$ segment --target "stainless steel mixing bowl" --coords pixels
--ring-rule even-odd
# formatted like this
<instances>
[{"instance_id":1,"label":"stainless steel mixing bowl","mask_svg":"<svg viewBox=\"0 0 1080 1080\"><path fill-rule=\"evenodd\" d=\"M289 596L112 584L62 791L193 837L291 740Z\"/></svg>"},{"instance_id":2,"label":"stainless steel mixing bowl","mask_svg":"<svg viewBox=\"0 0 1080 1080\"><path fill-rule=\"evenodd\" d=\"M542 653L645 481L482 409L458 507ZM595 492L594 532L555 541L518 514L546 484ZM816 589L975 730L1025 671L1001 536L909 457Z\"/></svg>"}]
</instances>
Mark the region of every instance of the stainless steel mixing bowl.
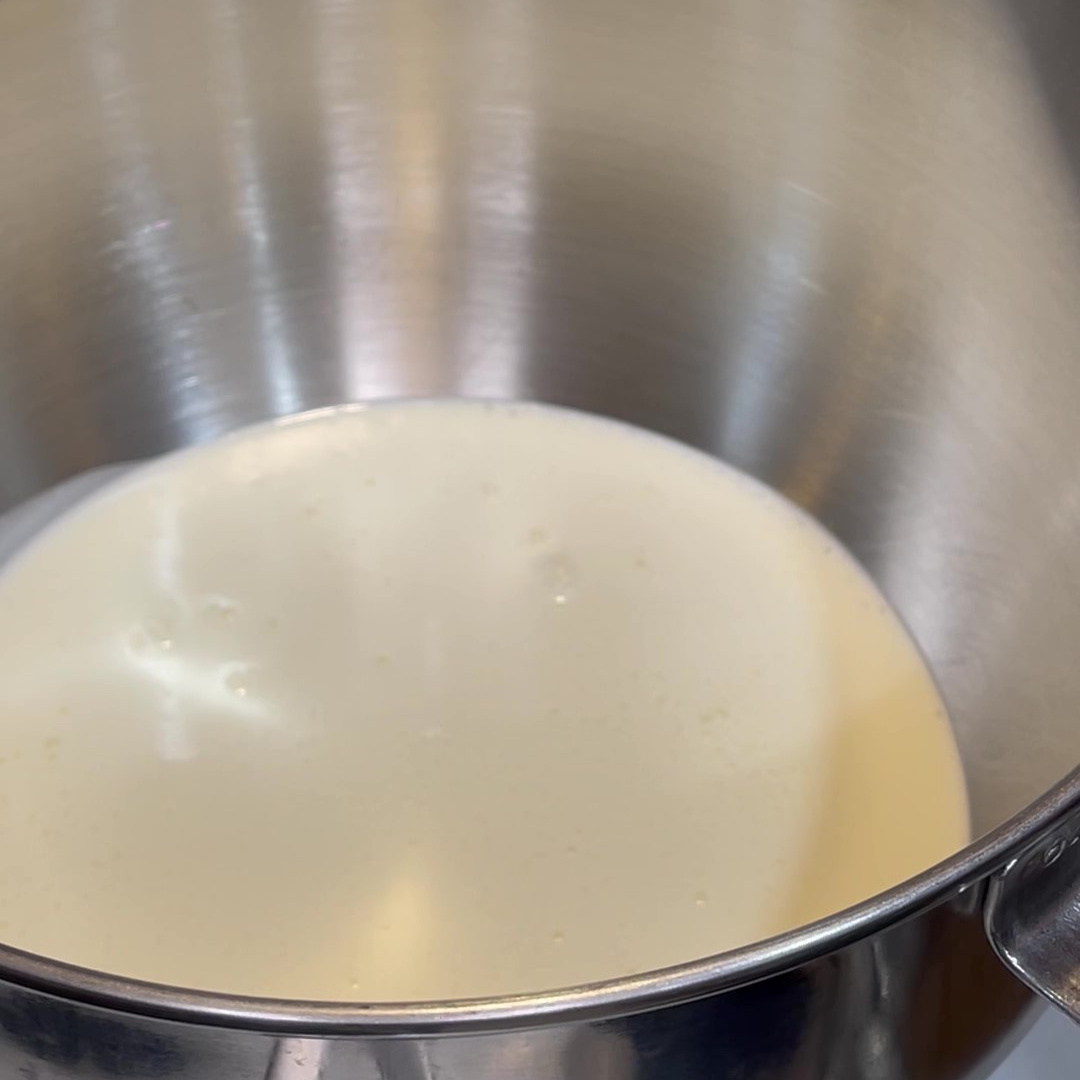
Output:
<instances>
[{"instance_id":1,"label":"stainless steel mixing bowl","mask_svg":"<svg viewBox=\"0 0 1080 1080\"><path fill-rule=\"evenodd\" d=\"M519 1001L369 1008L237 1000L143 986L0 948L0 1076L36 1080L173 1077L177 1080L795 1080L955 1080L983 1068L1025 1010L1027 997L987 947L983 920L1007 965L1080 1012L1080 778L1064 779L1080 756L1080 133L1080 7L1063 0L180 0L2 0L0 17L0 499L10 507L78 472L211 438L245 422L333 402L405 395L530 396L615 415L707 448L804 504L852 548L906 618L944 686L962 747L980 839L958 858L887 896L779 941L655 976Z\"/></svg>"}]
</instances>

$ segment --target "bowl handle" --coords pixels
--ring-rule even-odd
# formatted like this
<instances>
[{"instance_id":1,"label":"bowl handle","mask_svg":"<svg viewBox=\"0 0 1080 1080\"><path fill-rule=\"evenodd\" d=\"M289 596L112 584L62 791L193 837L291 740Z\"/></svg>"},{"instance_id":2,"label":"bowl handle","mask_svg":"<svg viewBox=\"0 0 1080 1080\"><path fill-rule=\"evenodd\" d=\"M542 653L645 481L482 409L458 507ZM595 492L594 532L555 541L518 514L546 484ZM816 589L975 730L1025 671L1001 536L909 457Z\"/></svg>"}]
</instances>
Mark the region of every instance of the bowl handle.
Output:
<instances>
[{"instance_id":1,"label":"bowl handle","mask_svg":"<svg viewBox=\"0 0 1080 1080\"><path fill-rule=\"evenodd\" d=\"M985 930L998 957L1021 981L1059 1007L1076 1022L1080 1023L1080 823L1074 815L1000 870L990 879L984 907Z\"/></svg>"}]
</instances>

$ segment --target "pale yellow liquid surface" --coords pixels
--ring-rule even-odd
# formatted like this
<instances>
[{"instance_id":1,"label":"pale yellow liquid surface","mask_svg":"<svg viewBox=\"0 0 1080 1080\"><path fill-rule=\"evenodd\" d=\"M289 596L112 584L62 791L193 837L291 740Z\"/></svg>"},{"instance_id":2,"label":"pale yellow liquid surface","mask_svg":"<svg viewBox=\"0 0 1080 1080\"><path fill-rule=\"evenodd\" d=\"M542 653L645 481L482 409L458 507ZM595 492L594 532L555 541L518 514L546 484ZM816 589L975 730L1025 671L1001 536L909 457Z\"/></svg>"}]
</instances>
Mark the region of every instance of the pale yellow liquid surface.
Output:
<instances>
[{"instance_id":1,"label":"pale yellow liquid surface","mask_svg":"<svg viewBox=\"0 0 1080 1080\"><path fill-rule=\"evenodd\" d=\"M389 1001L521 993L626 975L718 953L833 912L925 869L967 842L966 792L944 708L911 642L859 569L823 532L777 497L708 458L623 426L540 407L428 403L326 413L252 431L138 471L53 525L0 575L0 937L14 945L91 967L160 982L270 996Z\"/></svg>"}]
</instances>

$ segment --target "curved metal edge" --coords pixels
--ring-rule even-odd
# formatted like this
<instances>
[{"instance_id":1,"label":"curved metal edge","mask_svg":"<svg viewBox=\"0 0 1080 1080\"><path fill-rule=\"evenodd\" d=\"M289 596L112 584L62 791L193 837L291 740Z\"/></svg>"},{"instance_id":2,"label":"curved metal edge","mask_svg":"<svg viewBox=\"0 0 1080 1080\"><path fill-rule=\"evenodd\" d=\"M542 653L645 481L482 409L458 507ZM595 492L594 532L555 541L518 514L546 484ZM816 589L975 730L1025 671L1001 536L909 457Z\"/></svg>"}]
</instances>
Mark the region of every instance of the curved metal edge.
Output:
<instances>
[{"instance_id":1,"label":"curved metal edge","mask_svg":"<svg viewBox=\"0 0 1080 1080\"><path fill-rule=\"evenodd\" d=\"M455 1002L359 1004L273 1000L171 988L88 970L0 945L0 979L30 989L89 1005L160 1019L272 1034L325 1036L416 1037L516 1030L629 1015L665 1006L682 1004L793 969L930 908L1004 868L1009 871L1023 860L1018 853L1080 808L1080 768L1045 797L957 855L904 884L837 915L758 944L690 964L605 983L528 996ZM989 905L987 920L999 938L1002 876L994 878L998 898ZM1011 945L998 949L1007 965L1028 982ZM1045 995L1046 985L1029 983Z\"/></svg>"},{"instance_id":2,"label":"curved metal edge","mask_svg":"<svg viewBox=\"0 0 1080 1080\"><path fill-rule=\"evenodd\" d=\"M1059 1008L1074 1021L1080 1024L1080 812L1071 814L991 877L984 909L984 922L988 939L1005 966L1027 986Z\"/></svg>"}]
</instances>

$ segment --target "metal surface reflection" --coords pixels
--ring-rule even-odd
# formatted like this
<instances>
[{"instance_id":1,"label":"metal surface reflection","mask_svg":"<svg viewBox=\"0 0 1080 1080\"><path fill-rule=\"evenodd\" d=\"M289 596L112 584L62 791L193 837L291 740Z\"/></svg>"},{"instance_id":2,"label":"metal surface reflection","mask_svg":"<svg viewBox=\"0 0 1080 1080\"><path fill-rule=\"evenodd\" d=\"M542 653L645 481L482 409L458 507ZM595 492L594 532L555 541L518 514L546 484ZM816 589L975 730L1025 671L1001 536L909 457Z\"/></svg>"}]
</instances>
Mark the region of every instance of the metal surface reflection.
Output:
<instances>
[{"instance_id":1,"label":"metal surface reflection","mask_svg":"<svg viewBox=\"0 0 1080 1080\"><path fill-rule=\"evenodd\" d=\"M279 297L284 288L280 270L284 255L277 249L267 185L268 164L264 136L257 125L257 115L251 108L250 78L245 62L242 13L238 2L224 2L212 14L217 77L220 85L226 170L235 196L234 207L238 228L247 250L247 275L251 280L259 347L264 360L271 408L276 416L299 411L304 407L295 369L304 361L297 353Z\"/></svg>"},{"instance_id":2,"label":"metal surface reflection","mask_svg":"<svg viewBox=\"0 0 1080 1080\"><path fill-rule=\"evenodd\" d=\"M9 0L0 6L0 122L6 154L0 181L0 505L7 507L94 466L143 458L266 417L343 400L446 393L536 397L618 416L704 446L794 496L836 531L885 587L931 659L956 719L980 831L999 825L1079 762L1080 551L1077 533L1080 376L1080 147L1074 58L1076 10L1057 1L693 0L667 8L639 0L467 0L451 9L432 0L191 0L183 4ZM637 1019L592 1020L533 1032L418 1040L388 1057L377 1040L327 1044L321 1077L504 1077L892 1077L951 1080L970 1072L1023 1006L959 902L760 986ZM0 1064L48 1079L131 1076L264 1078L284 1061L273 1037L121 1017L8 987L0 991ZM978 879L1029 837L1014 830L964 870ZM1023 827L1031 830L1072 806L1068 788ZM870 913L881 922L911 911L889 900ZM770 1016L771 1050L753 1042Z\"/></svg>"},{"instance_id":3,"label":"metal surface reflection","mask_svg":"<svg viewBox=\"0 0 1080 1080\"><path fill-rule=\"evenodd\" d=\"M177 228L163 184L153 162L157 154L151 128L146 122L138 97L129 91L139 77L131 68L126 25L121 4L107 2L84 7L85 35L97 45L85 53L90 87L96 99L96 117L105 155L116 178L101 209L115 238L101 253L120 278L141 330L147 334L151 351L160 358L157 370L167 378L176 438L185 443L210 438L221 430L209 420L201 401L200 371L206 348L182 290L185 271L175 237Z\"/></svg>"},{"instance_id":4,"label":"metal surface reflection","mask_svg":"<svg viewBox=\"0 0 1080 1080\"><path fill-rule=\"evenodd\" d=\"M819 1077L840 1080L938 1080L967 1075L993 1045L985 1036L986 1013L1003 1028L1025 1016L1028 1000L1017 983L994 984L1002 976L982 937L978 919L953 909L861 944L787 976L668 1011L609 1022L554 1027L525 1033L421 1040L338 1040L250 1035L100 1015L22 991L0 990L0 1066L13 1076L30 1067L47 1080L86 1080L90 1077L261 1080L499 1080L559 1077L568 1080L723 1080ZM942 936L954 936L959 946L951 959L933 947Z\"/></svg>"},{"instance_id":5,"label":"metal surface reflection","mask_svg":"<svg viewBox=\"0 0 1080 1080\"><path fill-rule=\"evenodd\" d=\"M528 397L530 271L537 212L536 170L538 163L532 100L534 92L532 17L528 6L489 1L484 14L491 32L466 43L467 62L477 77L468 105L475 119L467 155L470 159L465 192L463 309L457 325L456 360L461 394L482 397ZM497 50L483 44L493 38L501 44Z\"/></svg>"}]
</instances>

